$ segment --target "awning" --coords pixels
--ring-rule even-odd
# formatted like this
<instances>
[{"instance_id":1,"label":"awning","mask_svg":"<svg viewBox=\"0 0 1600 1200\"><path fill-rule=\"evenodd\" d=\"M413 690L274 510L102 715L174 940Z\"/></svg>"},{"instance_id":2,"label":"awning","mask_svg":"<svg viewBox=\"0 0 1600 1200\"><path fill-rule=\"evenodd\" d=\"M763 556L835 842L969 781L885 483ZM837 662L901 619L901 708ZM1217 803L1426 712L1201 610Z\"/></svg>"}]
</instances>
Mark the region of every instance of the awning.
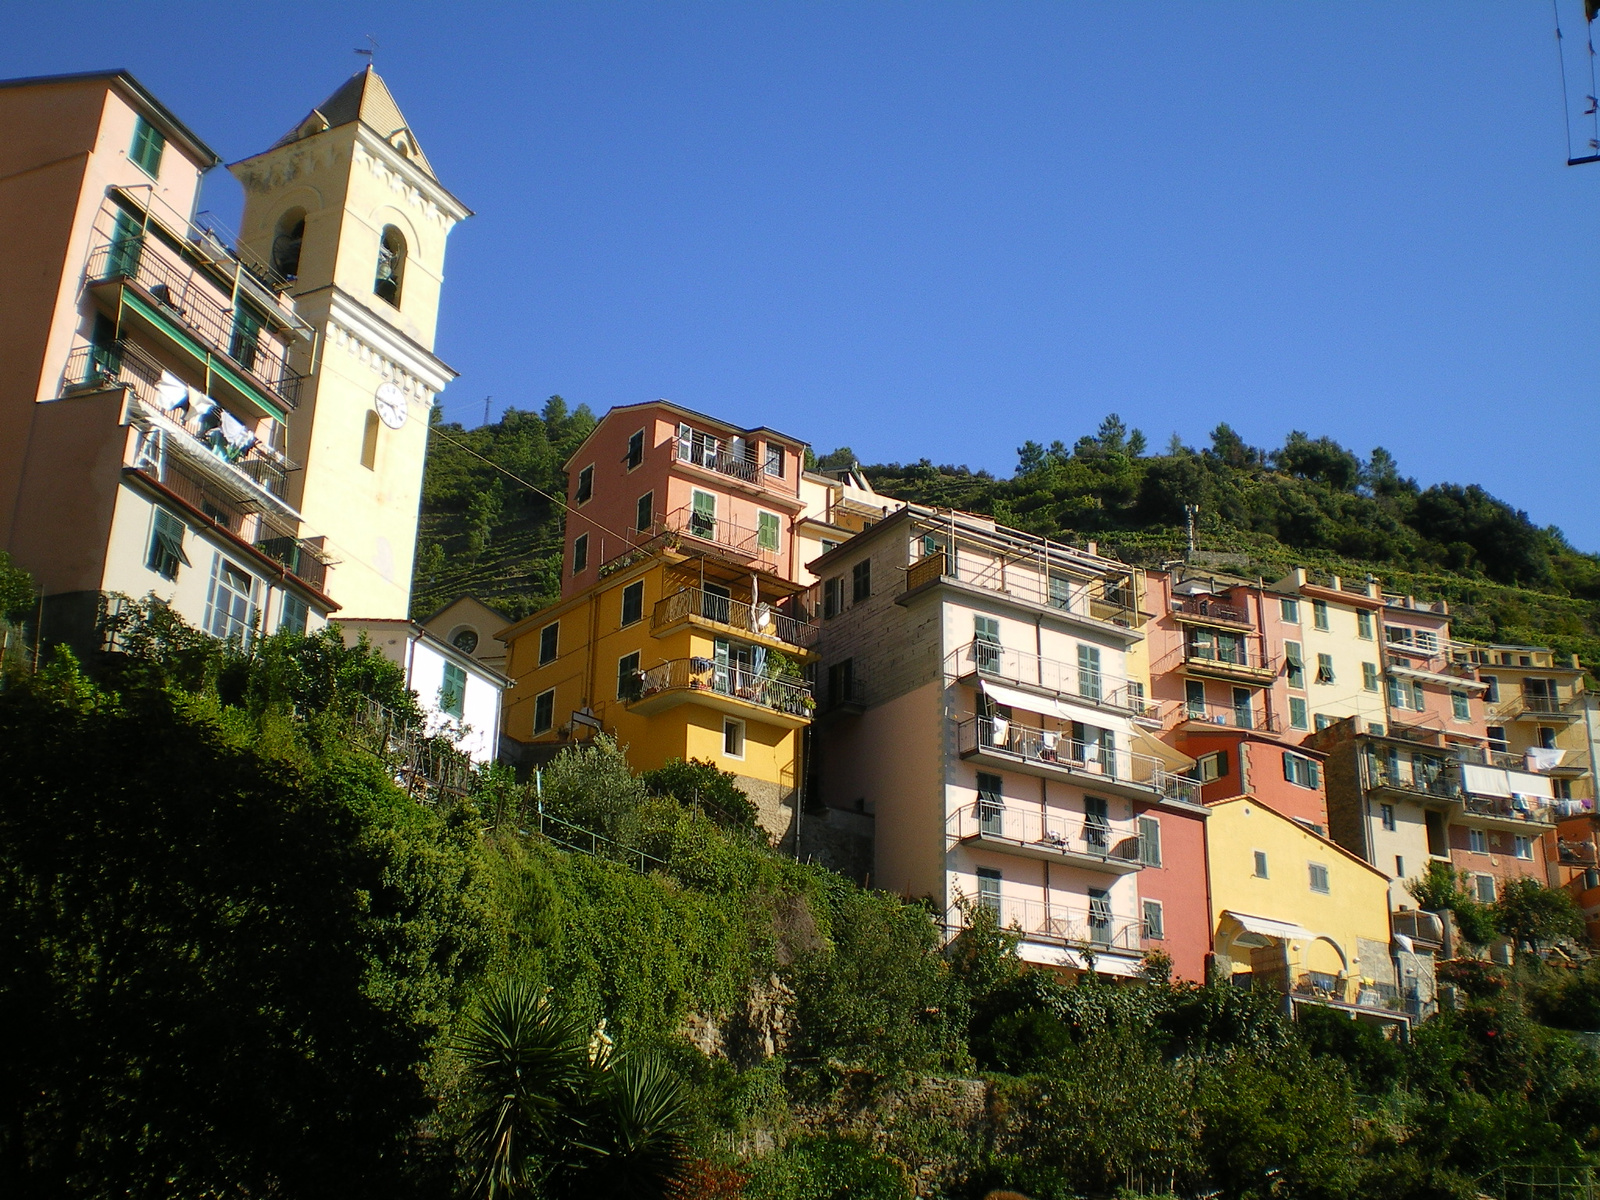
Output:
<instances>
[{"instance_id":1,"label":"awning","mask_svg":"<svg viewBox=\"0 0 1600 1200\"><path fill-rule=\"evenodd\" d=\"M1163 763L1168 769L1180 772L1186 771L1194 766L1196 760L1157 738L1145 729L1135 726L1133 730L1134 737L1139 744L1143 746L1143 751Z\"/></svg>"},{"instance_id":2,"label":"awning","mask_svg":"<svg viewBox=\"0 0 1600 1200\"><path fill-rule=\"evenodd\" d=\"M1058 699L1036 695L982 680L979 686L995 703L1100 729L1108 729L1119 733L1125 731L1126 723L1094 709Z\"/></svg>"},{"instance_id":3,"label":"awning","mask_svg":"<svg viewBox=\"0 0 1600 1200\"><path fill-rule=\"evenodd\" d=\"M1514 795L1539 797L1553 800L1555 796L1551 780L1546 777L1507 769L1505 773L1510 791Z\"/></svg>"},{"instance_id":4,"label":"awning","mask_svg":"<svg viewBox=\"0 0 1600 1200\"><path fill-rule=\"evenodd\" d=\"M1474 795L1508 798L1512 795L1506 770L1473 764L1463 764L1461 768L1463 789Z\"/></svg>"},{"instance_id":5,"label":"awning","mask_svg":"<svg viewBox=\"0 0 1600 1200\"><path fill-rule=\"evenodd\" d=\"M1307 941L1314 940L1316 935L1303 927L1293 923L1241 913L1231 910L1224 910L1223 916L1236 922L1248 932L1280 940Z\"/></svg>"},{"instance_id":6,"label":"awning","mask_svg":"<svg viewBox=\"0 0 1600 1200\"><path fill-rule=\"evenodd\" d=\"M1409 667L1393 663L1388 669L1389 673L1394 676L1414 679L1441 684L1457 690L1468 691L1487 691L1488 684L1460 678L1455 676Z\"/></svg>"},{"instance_id":7,"label":"awning","mask_svg":"<svg viewBox=\"0 0 1600 1200\"><path fill-rule=\"evenodd\" d=\"M1022 961L1034 964L1083 971L1088 971L1088 962L1081 951L1024 940L1017 945L1017 954ZM1140 963L1120 954L1109 951L1093 953L1095 971L1100 974L1128 978L1138 978L1140 970Z\"/></svg>"}]
</instances>

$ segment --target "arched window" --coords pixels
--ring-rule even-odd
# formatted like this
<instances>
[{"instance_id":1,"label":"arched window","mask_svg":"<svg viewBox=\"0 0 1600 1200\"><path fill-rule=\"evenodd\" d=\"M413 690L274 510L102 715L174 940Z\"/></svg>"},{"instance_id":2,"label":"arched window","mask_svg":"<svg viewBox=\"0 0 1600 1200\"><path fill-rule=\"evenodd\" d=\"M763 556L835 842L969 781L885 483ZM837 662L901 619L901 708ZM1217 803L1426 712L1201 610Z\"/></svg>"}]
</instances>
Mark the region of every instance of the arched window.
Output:
<instances>
[{"instance_id":1,"label":"arched window","mask_svg":"<svg viewBox=\"0 0 1600 1200\"><path fill-rule=\"evenodd\" d=\"M406 252L406 245L403 234L393 225L384 227L380 244L374 288L374 293L396 307L400 307Z\"/></svg>"},{"instance_id":2,"label":"arched window","mask_svg":"<svg viewBox=\"0 0 1600 1200\"><path fill-rule=\"evenodd\" d=\"M288 211L279 219L273 241L271 257L273 270L286 281L294 281L298 275L300 256L305 227L305 211L297 208Z\"/></svg>"}]
</instances>

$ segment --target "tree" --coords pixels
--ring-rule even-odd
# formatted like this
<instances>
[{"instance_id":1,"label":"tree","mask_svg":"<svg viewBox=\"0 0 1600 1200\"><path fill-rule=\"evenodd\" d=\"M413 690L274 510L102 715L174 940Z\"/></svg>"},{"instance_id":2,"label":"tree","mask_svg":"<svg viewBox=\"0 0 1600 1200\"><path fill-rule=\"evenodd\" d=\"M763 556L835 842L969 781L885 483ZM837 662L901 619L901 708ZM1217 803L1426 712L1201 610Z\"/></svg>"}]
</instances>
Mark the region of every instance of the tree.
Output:
<instances>
[{"instance_id":1,"label":"tree","mask_svg":"<svg viewBox=\"0 0 1600 1200\"><path fill-rule=\"evenodd\" d=\"M1210 453L1225 465L1239 470L1256 465L1262 458L1261 452L1247 445L1239 434L1225 422L1219 424L1210 434L1211 444Z\"/></svg>"},{"instance_id":2,"label":"tree","mask_svg":"<svg viewBox=\"0 0 1600 1200\"><path fill-rule=\"evenodd\" d=\"M816 469L820 471L839 471L851 469L857 464L858 459L856 454L849 446L841 446L816 460Z\"/></svg>"},{"instance_id":3,"label":"tree","mask_svg":"<svg viewBox=\"0 0 1600 1200\"><path fill-rule=\"evenodd\" d=\"M1454 544L1466 549L1466 560L1457 564L1461 568L1477 566L1497 582L1535 584L1548 579L1552 568L1543 533L1525 515L1491 496L1477 485L1439 484L1422 491L1407 522L1429 539L1447 546Z\"/></svg>"},{"instance_id":4,"label":"tree","mask_svg":"<svg viewBox=\"0 0 1600 1200\"><path fill-rule=\"evenodd\" d=\"M757 827L757 809L748 796L737 784L738 777L708 761L673 759L659 768L642 773L639 780L650 794L671 798L684 806L702 808L716 824L725 828L752 831Z\"/></svg>"},{"instance_id":5,"label":"tree","mask_svg":"<svg viewBox=\"0 0 1600 1200\"><path fill-rule=\"evenodd\" d=\"M1321 482L1338 491L1354 491L1361 478L1361 464L1356 455L1328 437L1310 439L1303 431L1290 431L1284 446L1273 454L1274 463L1279 470L1297 477Z\"/></svg>"},{"instance_id":6,"label":"tree","mask_svg":"<svg viewBox=\"0 0 1600 1200\"><path fill-rule=\"evenodd\" d=\"M30 574L16 566L8 553L0 550L0 620L22 620L33 610L36 599L35 585Z\"/></svg>"},{"instance_id":7,"label":"tree","mask_svg":"<svg viewBox=\"0 0 1600 1200\"><path fill-rule=\"evenodd\" d=\"M1533 878L1525 877L1504 882L1493 908L1493 921L1496 929L1511 940L1518 951L1535 951L1558 940L1583 938L1585 928L1582 913L1567 890L1546 887Z\"/></svg>"}]
</instances>

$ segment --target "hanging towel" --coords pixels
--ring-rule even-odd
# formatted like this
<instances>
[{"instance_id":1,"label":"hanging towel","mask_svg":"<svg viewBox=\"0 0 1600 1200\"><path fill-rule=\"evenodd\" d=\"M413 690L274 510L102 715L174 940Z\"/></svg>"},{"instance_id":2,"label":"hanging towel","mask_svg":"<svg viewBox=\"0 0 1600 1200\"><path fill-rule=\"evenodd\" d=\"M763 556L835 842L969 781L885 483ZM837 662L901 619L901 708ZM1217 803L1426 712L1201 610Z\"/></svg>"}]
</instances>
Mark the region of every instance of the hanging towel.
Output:
<instances>
[{"instance_id":1,"label":"hanging towel","mask_svg":"<svg viewBox=\"0 0 1600 1200\"><path fill-rule=\"evenodd\" d=\"M997 746L1004 746L1007 742L1009 730L1009 722L1007 718L995 716L991 722L991 743Z\"/></svg>"},{"instance_id":2,"label":"hanging towel","mask_svg":"<svg viewBox=\"0 0 1600 1200\"><path fill-rule=\"evenodd\" d=\"M1053 731L1044 731L1041 735L1041 739L1044 750L1052 754L1056 752L1059 742L1060 736L1059 732Z\"/></svg>"},{"instance_id":3,"label":"hanging towel","mask_svg":"<svg viewBox=\"0 0 1600 1200\"><path fill-rule=\"evenodd\" d=\"M200 389L191 386L187 388L187 396L190 418L196 420L204 419L217 408L216 402Z\"/></svg>"},{"instance_id":4,"label":"hanging towel","mask_svg":"<svg viewBox=\"0 0 1600 1200\"><path fill-rule=\"evenodd\" d=\"M1561 763L1563 751L1557 748L1529 748L1526 752L1526 765L1529 771L1545 771L1558 767Z\"/></svg>"},{"instance_id":5,"label":"hanging towel","mask_svg":"<svg viewBox=\"0 0 1600 1200\"><path fill-rule=\"evenodd\" d=\"M257 440L250 428L224 409L220 414L222 435L229 446L237 453L242 454L255 444Z\"/></svg>"},{"instance_id":6,"label":"hanging towel","mask_svg":"<svg viewBox=\"0 0 1600 1200\"><path fill-rule=\"evenodd\" d=\"M156 386L157 403L164 412L170 413L189 404L190 389L180 378L164 370Z\"/></svg>"}]
</instances>

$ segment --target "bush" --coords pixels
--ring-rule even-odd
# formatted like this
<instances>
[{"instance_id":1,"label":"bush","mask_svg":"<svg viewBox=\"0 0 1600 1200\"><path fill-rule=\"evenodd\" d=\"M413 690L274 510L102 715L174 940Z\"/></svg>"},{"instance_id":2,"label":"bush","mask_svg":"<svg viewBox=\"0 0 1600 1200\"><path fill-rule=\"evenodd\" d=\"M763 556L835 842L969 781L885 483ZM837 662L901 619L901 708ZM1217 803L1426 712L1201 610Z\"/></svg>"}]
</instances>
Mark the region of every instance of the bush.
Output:
<instances>
[{"instance_id":1,"label":"bush","mask_svg":"<svg viewBox=\"0 0 1600 1200\"><path fill-rule=\"evenodd\" d=\"M751 1200L911 1200L913 1191L903 1168L892 1159L874 1152L865 1141L847 1137L814 1137L797 1140L781 1151L768 1154L749 1164L750 1177L745 1194Z\"/></svg>"}]
</instances>

